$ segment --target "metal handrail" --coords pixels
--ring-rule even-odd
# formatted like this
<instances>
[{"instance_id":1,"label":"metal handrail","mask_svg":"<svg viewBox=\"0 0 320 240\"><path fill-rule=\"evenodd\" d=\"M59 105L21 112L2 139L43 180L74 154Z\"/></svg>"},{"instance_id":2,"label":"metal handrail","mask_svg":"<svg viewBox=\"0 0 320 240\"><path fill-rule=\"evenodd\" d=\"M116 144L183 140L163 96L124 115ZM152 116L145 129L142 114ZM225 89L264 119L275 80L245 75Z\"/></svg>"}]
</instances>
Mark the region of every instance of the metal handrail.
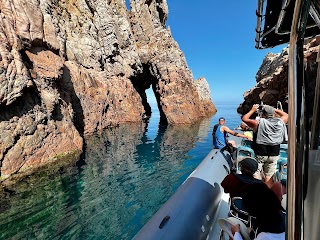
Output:
<instances>
[{"instance_id":1,"label":"metal handrail","mask_svg":"<svg viewBox=\"0 0 320 240\"><path fill-rule=\"evenodd\" d=\"M320 5L318 2L318 5L316 5L316 4L313 0L311 3L309 14L310 12L310 15L318 26L320 29L320 18L319 11L320 6L317 6Z\"/></svg>"},{"instance_id":2,"label":"metal handrail","mask_svg":"<svg viewBox=\"0 0 320 240\"><path fill-rule=\"evenodd\" d=\"M277 109L281 109L279 110L283 111L282 103L279 101L277 101Z\"/></svg>"},{"instance_id":3,"label":"metal handrail","mask_svg":"<svg viewBox=\"0 0 320 240\"><path fill-rule=\"evenodd\" d=\"M279 18L276 25L275 32L276 34L281 35L289 34L291 31L289 30L285 31L281 31L280 29L286 13L286 10L292 0L284 0L283 3L282 8L280 12ZM310 12L309 12L311 16L312 16L316 23L305 27L308 28L316 27L319 22L317 24L316 20L318 16L316 11L313 10L315 9L310 8ZM314 14L314 18L313 16Z\"/></svg>"},{"instance_id":4,"label":"metal handrail","mask_svg":"<svg viewBox=\"0 0 320 240\"><path fill-rule=\"evenodd\" d=\"M291 0L284 0L282 4L282 7L280 13L275 29L275 33L280 35L287 34L291 31L284 32L280 32L279 30L281 26L285 16L286 10L288 6L289 5Z\"/></svg>"},{"instance_id":5,"label":"metal handrail","mask_svg":"<svg viewBox=\"0 0 320 240\"><path fill-rule=\"evenodd\" d=\"M265 31L265 32L261 30L263 18L262 19L263 13L263 8L265 0L258 0L257 14L257 24L255 42L256 42L255 47L258 49L264 49L269 47L265 45L265 47L261 45L262 40L265 36L274 31L276 33L274 34L283 35L290 34L291 30L284 31L280 29L283 22L284 18L286 14L286 11L289 5L294 0L283 0L282 6L281 9L278 20L275 26L274 26L267 31ZM311 6L309 10L309 13L312 18L315 22L314 24L306 25L306 29L312 28L317 26L320 27L320 17L317 10L319 4L316 3L317 0L313 0L312 2L311 0ZM310 2L310 0L307 1Z\"/></svg>"},{"instance_id":6,"label":"metal handrail","mask_svg":"<svg viewBox=\"0 0 320 240\"><path fill-rule=\"evenodd\" d=\"M320 107L318 103L320 103L320 52L318 52L317 60L318 64L317 75L315 90L314 104L313 109L313 114L311 130L312 135L311 133L310 149L316 150L319 146L319 141L320 127L318 121L319 118L320 120Z\"/></svg>"},{"instance_id":7,"label":"metal handrail","mask_svg":"<svg viewBox=\"0 0 320 240\"><path fill-rule=\"evenodd\" d=\"M302 100L303 90L303 46L304 32L310 4L310 0L296 0L295 5L291 29L289 52L289 67L288 92L289 102L288 107L289 111L289 122L288 158L287 205L287 239L303 239L304 232L303 217L304 210L303 207L303 193L305 156L308 152L307 140L305 137L305 126L306 120L304 114L304 110L305 106Z\"/></svg>"},{"instance_id":8,"label":"metal handrail","mask_svg":"<svg viewBox=\"0 0 320 240\"><path fill-rule=\"evenodd\" d=\"M256 37L256 48L259 48L261 30L262 20L263 5L265 0L258 0L257 15L257 20Z\"/></svg>"}]
</instances>

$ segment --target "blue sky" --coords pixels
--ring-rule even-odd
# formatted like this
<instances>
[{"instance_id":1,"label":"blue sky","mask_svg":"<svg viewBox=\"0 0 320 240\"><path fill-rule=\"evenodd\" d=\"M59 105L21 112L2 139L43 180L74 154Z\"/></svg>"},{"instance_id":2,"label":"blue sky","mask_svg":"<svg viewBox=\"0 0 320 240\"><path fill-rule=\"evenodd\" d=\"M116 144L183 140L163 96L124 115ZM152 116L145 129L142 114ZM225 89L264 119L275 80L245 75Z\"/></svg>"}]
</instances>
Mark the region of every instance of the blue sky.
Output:
<instances>
[{"instance_id":1,"label":"blue sky","mask_svg":"<svg viewBox=\"0 0 320 240\"><path fill-rule=\"evenodd\" d=\"M279 53L285 45L280 46L272 49L260 50L255 49L255 31L256 17L255 13L257 4L256 0L239 1L223 0L225 1L209 0L167 0L169 10L169 14L167 24L170 28L173 36L184 53L189 67L192 71L195 79L202 76L206 78L209 83L214 103L228 102L239 103L243 101L243 93L251 88L256 84L255 80L255 76L264 57L269 52Z\"/></svg>"}]
</instances>

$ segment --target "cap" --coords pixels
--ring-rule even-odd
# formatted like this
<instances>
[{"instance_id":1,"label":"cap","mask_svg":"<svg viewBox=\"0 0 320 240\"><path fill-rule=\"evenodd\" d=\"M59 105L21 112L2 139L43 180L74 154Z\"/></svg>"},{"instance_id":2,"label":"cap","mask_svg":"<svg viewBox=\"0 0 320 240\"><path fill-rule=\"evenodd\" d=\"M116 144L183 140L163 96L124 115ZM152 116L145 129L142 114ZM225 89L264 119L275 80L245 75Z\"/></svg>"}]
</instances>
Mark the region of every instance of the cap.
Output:
<instances>
[{"instance_id":1,"label":"cap","mask_svg":"<svg viewBox=\"0 0 320 240\"><path fill-rule=\"evenodd\" d=\"M221 120L225 121L225 118L224 117L220 117L219 120L219 121L223 121Z\"/></svg>"},{"instance_id":2,"label":"cap","mask_svg":"<svg viewBox=\"0 0 320 240\"><path fill-rule=\"evenodd\" d=\"M273 117L275 112L275 108L271 106L267 105L264 105L262 109L262 113L266 116L269 117Z\"/></svg>"},{"instance_id":3,"label":"cap","mask_svg":"<svg viewBox=\"0 0 320 240\"><path fill-rule=\"evenodd\" d=\"M246 169L249 173L252 173L252 176L258 169L258 164L256 160L252 158L246 157L248 158L244 158L239 164L240 164L242 168Z\"/></svg>"},{"instance_id":4,"label":"cap","mask_svg":"<svg viewBox=\"0 0 320 240\"><path fill-rule=\"evenodd\" d=\"M247 126L245 127L248 127L248 125L244 122L242 120L241 125Z\"/></svg>"}]
</instances>

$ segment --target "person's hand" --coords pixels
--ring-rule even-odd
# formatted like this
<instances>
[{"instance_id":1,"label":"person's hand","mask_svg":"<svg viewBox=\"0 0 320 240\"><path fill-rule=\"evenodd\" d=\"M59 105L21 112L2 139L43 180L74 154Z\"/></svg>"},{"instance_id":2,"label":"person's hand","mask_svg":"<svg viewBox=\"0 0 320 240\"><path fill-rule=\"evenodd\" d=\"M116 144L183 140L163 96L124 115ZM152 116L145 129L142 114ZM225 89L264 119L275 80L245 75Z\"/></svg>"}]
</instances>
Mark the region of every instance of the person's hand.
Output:
<instances>
[{"instance_id":1,"label":"person's hand","mask_svg":"<svg viewBox=\"0 0 320 240\"><path fill-rule=\"evenodd\" d=\"M259 104L255 104L253 105L251 110L255 112L257 112L257 111L259 108Z\"/></svg>"},{"instance_id":2,"label":"person's hand","mask_svg":"<svg viewBox=\"0 0 320 240\"><path fill-rule=\"evenodd\" d=\"M246 140L247 139L251 141L253 141L253 138L250 136L246 136Z\"/></svg>"},{"instance_id":3,"label":"person's hand","mask_svg":"<svg viewBox=\"0 0 320 240\"><path fill-rule=\"evenodd\" d=\"M235 224L237 225L232 225L231 227L231 231L233 235L237 232L240 232L240 224Z\"/></svg>"}]
</instances>

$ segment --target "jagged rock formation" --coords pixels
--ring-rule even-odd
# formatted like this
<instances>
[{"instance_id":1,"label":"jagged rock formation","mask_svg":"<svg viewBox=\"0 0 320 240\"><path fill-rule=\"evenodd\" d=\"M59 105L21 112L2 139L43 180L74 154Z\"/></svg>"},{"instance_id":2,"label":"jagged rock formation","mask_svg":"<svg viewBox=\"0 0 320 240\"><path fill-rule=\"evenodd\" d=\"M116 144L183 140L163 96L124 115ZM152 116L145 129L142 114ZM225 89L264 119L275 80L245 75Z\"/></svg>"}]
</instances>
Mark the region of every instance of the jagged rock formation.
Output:
<instances>
[{"instance_id":1,"label":"jagged rock formation","mask_svg":"<svg viewBox=\"0 0 320 240\"><path fill-rule=\"evenodd\" d=\"M205 112L209 112L213 111L211 109L212 105L211 94L210 88L208 83L204 77L198 78L195 82L198 94L201 102L205 104L203 104L205 111Z\"/></svg>"},{"instance_id":2,"label":"jagged rock formation","mask_svg":"<svg viewBox=\"0 0 320 240\"><path fill-rule=\"evenodd\" d=\"M57 0L0 0L0 53L1 57L0 68L0 154L0 178L6 178L11 174L49 163L68 155L79 156L83 148L83 136L125 122L138 122L148 117L152 113L144 90L152 87L157 100L162 122L172 124L192 124L200 118L216 111L212 101L208 98L199 97L199 93L183 54L174 40L165 25L168 14L168 8L165 0L130 0L131 10L128 12L124 0Z\"/></svg>"},{"instance_id":3,"label":"jagged rock formation","mask_svg":"<svg viewBox=\"0 0 320 240\"><path fill-rule=\"evenodd\" d=\"M244 93L244 102L238 107L237 111L241 114L247 113L251 108L253 104L260 103L261 101L265 104L276 106L278 100L282 103L284 110L287 111L288 105L288 52L289 50L286 46L280 54L268 53L264 59L256 75L257 84L250 90ZM306 66L306 74L310 76L310 79L315 79L312 75L316 76L317 67L316 58L319 51L320 40L320 36L319 36L309 41L304 47L304 50ZM312 98L311 89L308 91L308 95ZM313 105L312 101L309 102Z\"/></svg>"}]
</instances>

